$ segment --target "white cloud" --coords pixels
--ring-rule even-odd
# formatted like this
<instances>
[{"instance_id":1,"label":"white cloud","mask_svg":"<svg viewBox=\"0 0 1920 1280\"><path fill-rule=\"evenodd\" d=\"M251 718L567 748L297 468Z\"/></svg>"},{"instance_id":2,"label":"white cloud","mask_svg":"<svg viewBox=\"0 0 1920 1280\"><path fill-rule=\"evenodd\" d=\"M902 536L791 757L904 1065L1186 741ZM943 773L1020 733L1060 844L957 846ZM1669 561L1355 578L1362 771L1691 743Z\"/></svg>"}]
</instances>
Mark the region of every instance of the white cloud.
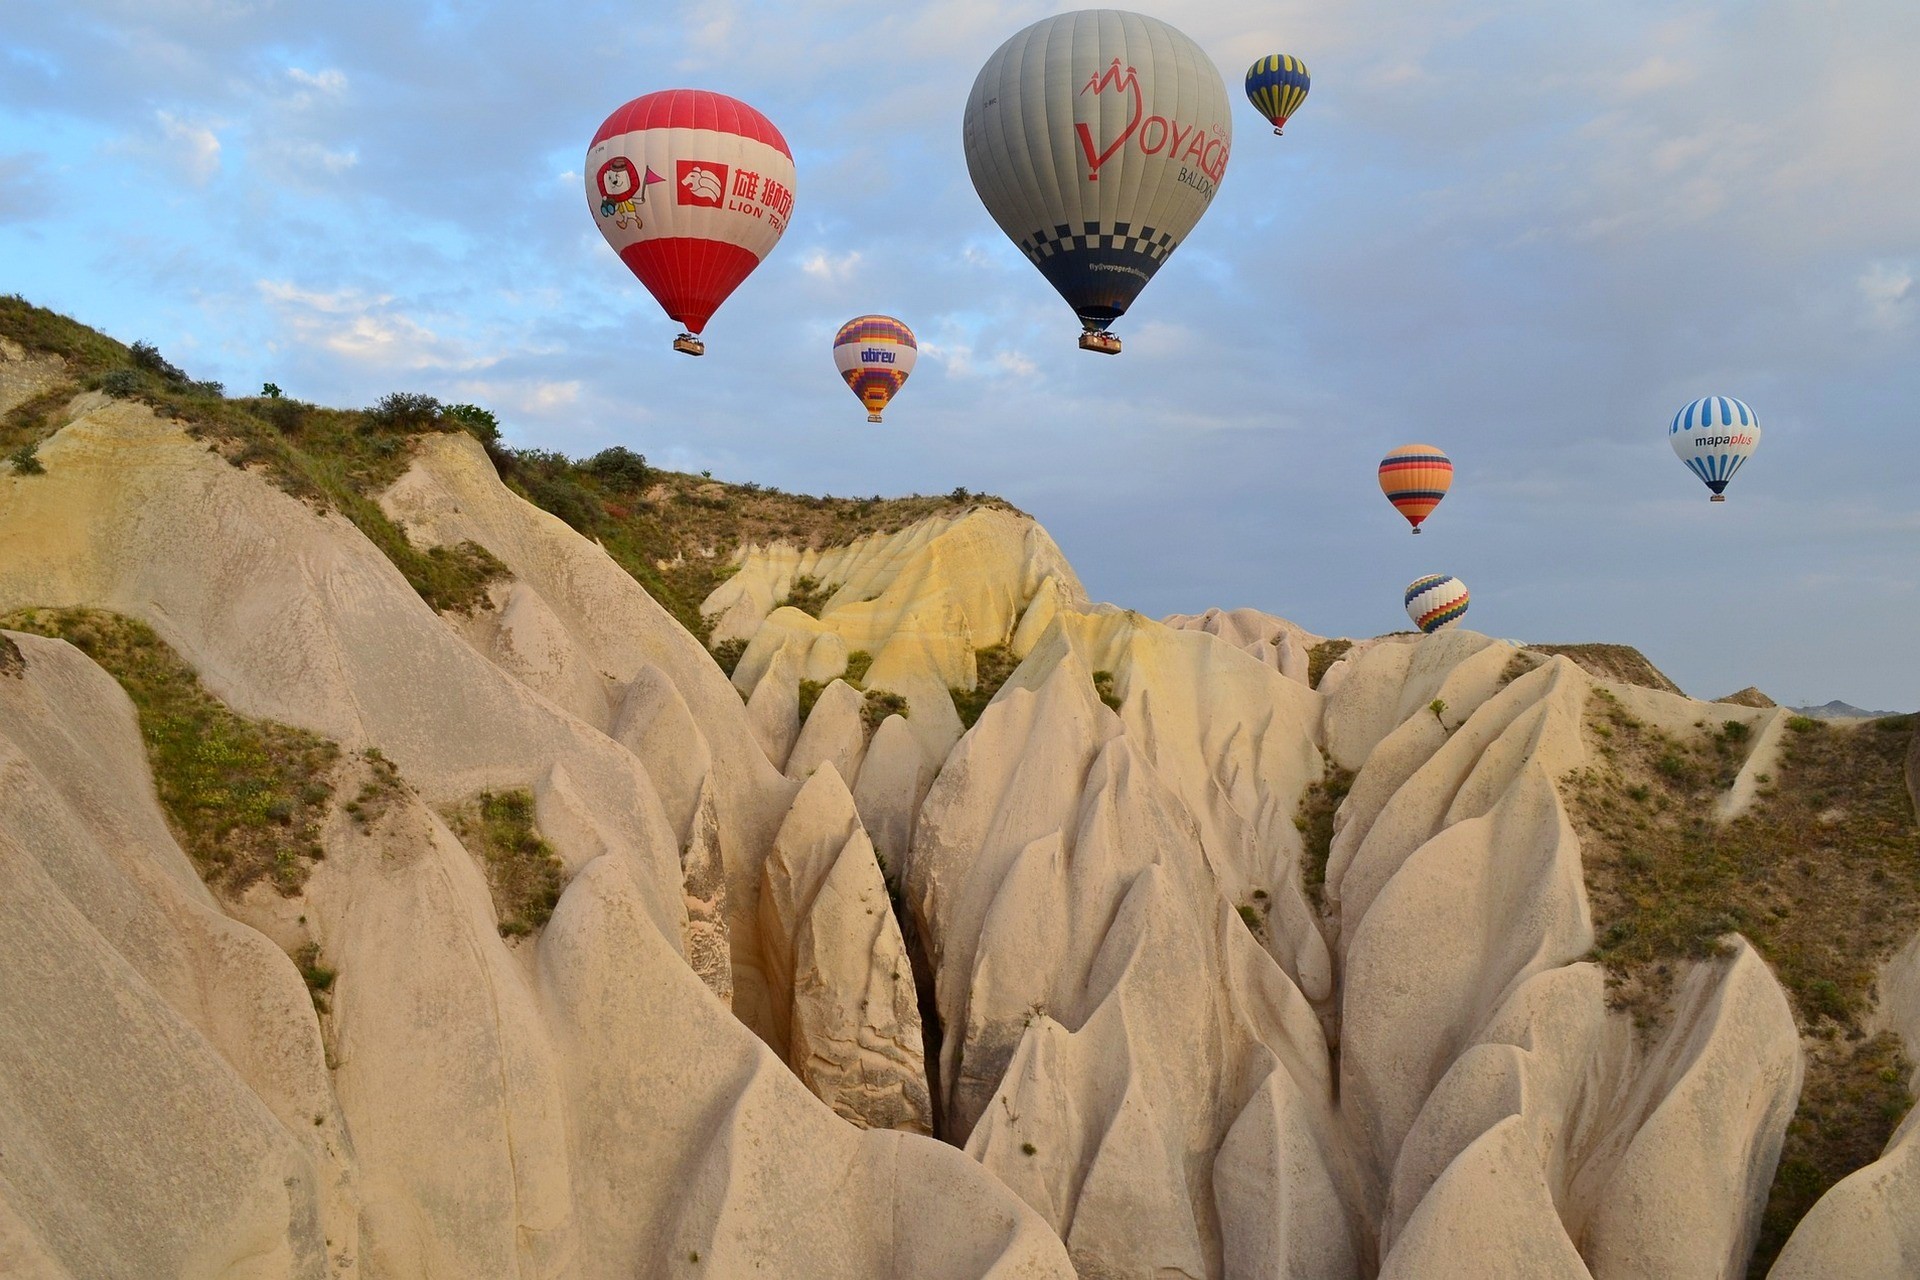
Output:
<instances>
[{"instance_id":1,"label":"white cloud","mask_svg":"<svg viewBox=\"0 0 1920 1280\"><path fill-rule=\"evenodd\" d=\"M159 110L156 117L173 157L190 181L202 186L219 171L221 160L221 142L210 126L190 122L164 110Z\"/></svg>"},{"instance_id":2,"label":"white cloud","mask_svg":"<svg viewBox=\"0 0 1920 1280\"><path fill-rule=\"evenodd\" d=\"M356 312L383 306L392 301L392 295L369 296L356 289L346 288L331 293L313 290L304 290L288 281L262 280L256 282L258 291L270 301L295 304L314 310L334 314Z\"/></svg>"},{"instance_id":3,"label":"white cloud","mask_svg":"<svg viewBox=\"0 0 1920 1280\"><path fill-rule=\"evenodd\" d=\"M313 73L297 67L288 67L286 73L291 80L307 89L329 96L340 96L347 88L347 79L344 73L336 68L327 68Z\"/></svg>"},{"instance_id":4,"label":"white cloud","mask_svg":"<svg viewBox=\"0 0 1920 1280\"><path fill-rule=\"evenodd\" d=\"M1868 323L1873 327L1884 330L1898 329L1910 323L1914 312L1914 275L1910 265L1878 263L1860 276L1856 283L1865 306Z\"/></svg>"},{"instance_id":5,"label":"white cloud","mask_svg":"<svg viewBox=\"0 0 1920 1280\"><path fill-rule=\"evenodd\" d=\"M807 253L800 263L802 271L809 276L824 282L840 282L850 279L862 264L863 256L859 250L850 250L836 255L823 248L815 248Z\"/></svg>"},{"instance_id":6,"label":"white cloud","mask_svg":"<svg viewBox=\"0 0 1920 1280\"><path fill-rule=\"evenodd\" d=\"M497 411L504 410L534 416L546 416L575 407L580 402L583 385L579 380L535 380L503 381L476 380L459 383L456 388L460 394Z\"/></svg>"},{"instance_id":7,"label":"white cloud","mask_svg":"<svg viewBox=\"0 0 1920 1280\"><path fill-rule=\"evenodd\" d=\"M467 342L442 331L438 317L420 318L394 306L392 295L371 296L351 288L330 292L306 290L285 281L260 280L255 283L261 295L277 306L290 338L308 346L324 349L356 363L397 370L476 370L496 364L498 356L476 354Z\"/></svg>"}]
</instances>

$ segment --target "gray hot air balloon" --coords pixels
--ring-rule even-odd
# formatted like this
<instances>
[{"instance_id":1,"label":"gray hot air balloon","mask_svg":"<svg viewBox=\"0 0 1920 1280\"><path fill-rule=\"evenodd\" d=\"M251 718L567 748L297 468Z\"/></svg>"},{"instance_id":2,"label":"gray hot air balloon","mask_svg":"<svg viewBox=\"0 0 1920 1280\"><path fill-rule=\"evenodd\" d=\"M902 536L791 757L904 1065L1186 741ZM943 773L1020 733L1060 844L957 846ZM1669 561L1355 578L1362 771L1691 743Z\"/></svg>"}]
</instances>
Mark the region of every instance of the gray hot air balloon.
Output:
<instances>
[{"instance_id":1,"label":"gray hot air balloon","mask_svg":"<svg viewBox=\"0 0 1920 1280\"><path fill-rule=\"evenodd\" d=\"M1117 354L1121 343L1107 332L1205 212L1224 174L1231 145L1231 110L1223 81L1215 65L1189 37L1155 18L1118 10L1082 10L1044 19L1015 34L990 57L976 79L965 110L963 137L970 176L988 212L1077 313L1083 323L1082 348Z\"/></svg>"}]
</instances>

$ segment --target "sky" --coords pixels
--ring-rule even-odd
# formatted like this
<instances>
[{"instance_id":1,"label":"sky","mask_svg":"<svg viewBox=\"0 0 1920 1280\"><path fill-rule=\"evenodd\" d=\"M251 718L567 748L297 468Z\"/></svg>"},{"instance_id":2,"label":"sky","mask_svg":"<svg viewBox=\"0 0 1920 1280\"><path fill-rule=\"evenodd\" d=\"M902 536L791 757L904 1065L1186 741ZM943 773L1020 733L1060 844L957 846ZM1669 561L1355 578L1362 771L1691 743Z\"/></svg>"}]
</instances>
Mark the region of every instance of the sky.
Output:
<instances>
[{"instance_id":1,"label":"sky","mask_svg":"<svg viewBox=\"0 0 1920 1280\"><path fill-rule=\"evenodd\" d=\"M1073 314L992 222L970 186L961 145L961 110L979 66L1015 30L1068 6L993 0L508 4L358 0L9 0L0 33L0 286L247 394L271 380L302 400L356 407L399 389L492 407L513 444L584 455L622 444L665 466L818 494L992 491L1038 517L1096 597L1155 615L1252 605L1329 636L1405 629L1402 586L1425 572L1455 573L1473 592L1466 626L1507 639L1634 644L1696 697L1757 685L1783 702L1920 708L1920 288L1920 7L1909 0L1622 0L1578 7L1523 0L1169 0L1135 6L1184 30L1218 63L1234 101L1234 150L1213 206L1123 320L1120 358L1079 352ZM799 170L793 220L779 245L709 324L704 359L671 353L672 324L599 238L583 196L581 160L599 122L633 96L696 86L742 97L781 127ZM1679 406L1704 394L1739 396L1758 412L1765 438L1720 505L1673 457L1665 428ZM866 311L899 315L920 335L921 362L880 426L871 426L830 362L833 331ZM1379 456L1409 441L1440 445L1457 464L1452 493L1416 539L1376 489ZM1244 67L1270 51L1303 56L1314 74L1310 100L1278 139L1238 94Z\"/></svg>"}]
</instances>

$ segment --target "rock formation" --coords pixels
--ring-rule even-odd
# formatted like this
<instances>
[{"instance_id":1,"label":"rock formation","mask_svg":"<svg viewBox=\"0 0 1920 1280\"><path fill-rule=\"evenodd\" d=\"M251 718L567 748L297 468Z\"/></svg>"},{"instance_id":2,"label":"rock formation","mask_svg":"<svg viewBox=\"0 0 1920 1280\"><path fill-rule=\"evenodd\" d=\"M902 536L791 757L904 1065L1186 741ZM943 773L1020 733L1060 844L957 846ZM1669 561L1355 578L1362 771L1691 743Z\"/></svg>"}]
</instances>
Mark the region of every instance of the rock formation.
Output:
<instances>
[{"instance_id":1,"label":"rock formation","mask_svg":"<svg viewBox=\"0 0 1920 1280\"><path fill-rule=\"evenodd\" d=\"M1665 1021L1644 1026L1610 1006L1566 781L1598 763L1585 715L1598 689L1647 723L1684 730L1704 705L1466 631L1356 642L1309 688L1314 633L1250 609L1158 621L1091 601L1044 530L1021 515L986 508L834 548L750 547L706 606L718 639L748 642L730 679L604 550L508 490L470 436L423 436L381 505L419 548L476 542L509 571L473 615L436 615L357 528L230 464L140 405L85 396L39 452L45 475L0 475L0 616L24 607L108 609L146 622L234 712L312 730L344 749L313 872L295 895L211 893L167 825L127 693L76 647L21 631L0 638L0 1272L30 1276L1177 1276L1199 1277L1734 1276L1745 1270L1804 1069L1793 1009L1766 962L1738 935L1678 971ZM1920 1264L1920 1141L1909 1118L1880 1160L1837 1185L1799 1226L1774 1275L1912 1275ZM477 794L523 790L565 887L531 936L505 937L485 860L453 815ZM1723 705L1749 746L1727 804L1759 788L1784 712ZM1911 1045L1920 1034L1912 955L1888 969L1884 1016ZM955 707L1002 645L1013 668L969 727ZM344 805L370 781L369 748L398 768L379 812ZM1337 781L1346 796L1319 844L1305 802ZM308 991L316 956L337 978L319 1003ZM0 390L36 385L14 352Z\"/></svg>"}]
</instances>

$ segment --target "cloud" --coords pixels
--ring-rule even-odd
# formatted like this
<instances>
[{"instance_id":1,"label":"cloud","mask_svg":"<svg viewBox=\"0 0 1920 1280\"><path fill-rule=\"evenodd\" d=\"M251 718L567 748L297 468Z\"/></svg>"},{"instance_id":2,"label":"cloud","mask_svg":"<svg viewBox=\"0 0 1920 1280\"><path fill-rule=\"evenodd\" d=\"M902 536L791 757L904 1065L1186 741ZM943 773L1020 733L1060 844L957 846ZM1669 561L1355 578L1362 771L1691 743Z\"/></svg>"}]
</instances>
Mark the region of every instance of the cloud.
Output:
<instances>
[{"instance_id":1,"label":"cloud","mask_svg":"<svg viewBox=\"0 0 1920 1280\"><path fill-rule=\"evenodd\" d=\"M369 296L356 289L348 288L332 292L302 289L290 282L261 279L255 283L261 295L272 301L293 304L313 310L331 314L359 313L372 308L384 306L392 301L392 295Z\"/></svg>"},{"instance_id":2,"label":"cloud","mask_svg":"<svg viewBox=\"0 0 1920 1280\"><path fill-rule=\"evenodd\" d=\"M347 76L337 68L326 68L316 72L310 72L298 67L288 67L285 72L290 79L307 89L326 96L336 97L344 93L347 86Z\"/></svg>"},{"instance_id":3,"label":"cloud","mask_svg":"<svg viewBox=\"0 0 1920 1280\"><path fill-rule=\"evenodd\" d=\"M1877 263L1858 278L1856 285L1864 305L1868 324L1875 329L1896 330L1911 323L1914 311L1914 277L1912 267L1907 264Z\"/></svg>"},{"instance_id":4,"label":"cloud","mask_svg":"<svg viewBox=\"0 0 1920 1280\"><path fill-rule=\"evenodd\" d=\"M221 165L221 142L211 127L205 124L191 122L165 110L158 110L156 115L172 159L187 178L196 185L206 185L218 172Z\"/></svg>"},{"instance_id":5,"label":"cloud","mask_svg":"<svg viewBox=\"0 0 1920 1280\"><path fill-rule=\"evenodd\" d=\"M286 281L260 280L256 287L262 296L276 305L281 320L295 341L330 352L355 364L391 370L476 370L494 365L500 357L476 352L465 339L445 332L446 322L435 316L420 317L394 304L392 295L371 296L353 288L332 292L302 289Z\"/></svg>"},{"instance_id":6,"label":"cloud","mask_svg":"<svg viewBox=\"0 0 1920 1280\"><path fill-rule=\"evenodd\" d=\"M560 380L524 380L470 380L455 384L457 392L497 411L515 412L535 417L547 417L579 405L584 384L578 379Z\"/></svg>"},{"instance_id":7,"label":"cloud","mask_svg":"<svg viewBox=\"0 0 1920 1280\"><path fill-rule=\"evenodd\" d=\"M851 279L863 263L863 254L856 249L837 253L818 247L807 252L800 262L801 270L810 277L824 282L837 283Z\"/></svg>"}]
</instances>

